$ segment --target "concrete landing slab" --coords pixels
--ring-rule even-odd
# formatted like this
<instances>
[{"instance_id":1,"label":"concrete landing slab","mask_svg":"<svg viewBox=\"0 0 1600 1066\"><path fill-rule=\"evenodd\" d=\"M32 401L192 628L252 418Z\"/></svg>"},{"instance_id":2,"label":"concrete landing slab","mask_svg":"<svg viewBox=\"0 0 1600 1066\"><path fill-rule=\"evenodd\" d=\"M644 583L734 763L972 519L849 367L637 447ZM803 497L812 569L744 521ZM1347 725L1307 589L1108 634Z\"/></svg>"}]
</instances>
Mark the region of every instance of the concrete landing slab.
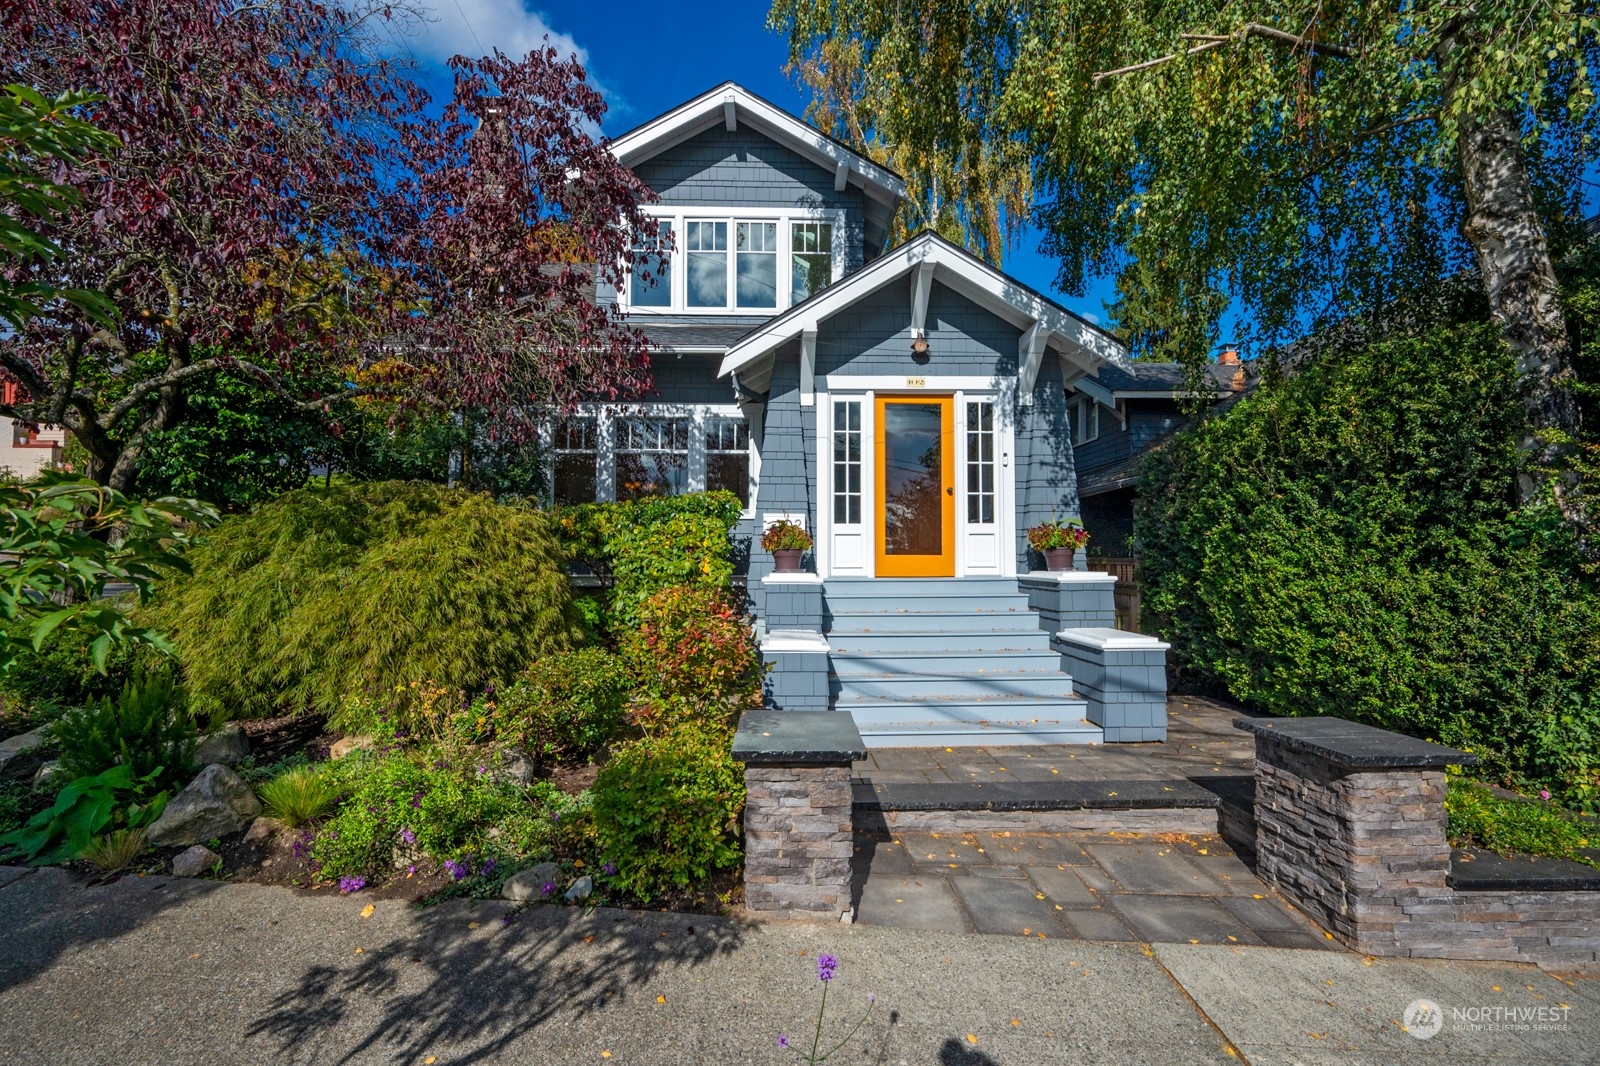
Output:
<instances>
[{"instance_id":1,"label":"concrete landing slab","mask_svg":"<svg viewBox=\"0 0 1600 1066\"><path fill-rule=\"evenodd\" d=\"M1531 966L1362 957L1351 953L1157 944L1155 955L1252 1066L1289 1066L1293 1064L1371 1063L1398 1066L1455 1062L1587 1066L1595 1062L1596 1037L1600 1037L1600 981L1564 982ZM1425 1040L1426 1026L1407 1026L1406 1007L1423 998L1443 1009L1442 1026ZM1505 1011L1524 1013L1528 1022L1511 1021ZM1537 1023L1531 1019L1539 1011L1552 1020Z\"/></svg>"}]
</instances>

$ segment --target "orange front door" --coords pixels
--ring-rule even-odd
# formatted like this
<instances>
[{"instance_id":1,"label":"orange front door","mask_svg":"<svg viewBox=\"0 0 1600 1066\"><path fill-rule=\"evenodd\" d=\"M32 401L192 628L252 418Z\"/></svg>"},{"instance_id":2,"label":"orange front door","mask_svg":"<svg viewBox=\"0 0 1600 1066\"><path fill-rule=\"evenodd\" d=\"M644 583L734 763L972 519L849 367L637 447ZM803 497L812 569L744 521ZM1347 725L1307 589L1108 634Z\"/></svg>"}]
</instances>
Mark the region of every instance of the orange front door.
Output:
<instances>
[{"instance_id":1,"label":"orange front door","mask_svg":"<svg viewBox=\"0 0 1600 1066\"><path fill-rule=\"evenodd\" d=\"M875 410L876 506L879 533L876 554L876 574L881 577L954 577L954 433L952 396L878 396Z\"/></svg>"}]
</instances>

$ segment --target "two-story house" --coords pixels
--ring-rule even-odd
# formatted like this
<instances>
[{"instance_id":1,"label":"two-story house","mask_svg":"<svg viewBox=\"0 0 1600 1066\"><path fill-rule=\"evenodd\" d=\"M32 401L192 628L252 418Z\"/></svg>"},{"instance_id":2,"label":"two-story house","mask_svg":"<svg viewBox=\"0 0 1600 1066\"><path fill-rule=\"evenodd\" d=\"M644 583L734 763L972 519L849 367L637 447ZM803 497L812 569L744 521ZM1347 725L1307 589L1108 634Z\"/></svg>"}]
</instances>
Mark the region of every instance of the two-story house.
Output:
<instances>
[{"instance_id":1,"label":"two-story house","mask_svg":"<svg viewBox=\"0 0 1600 1066\"><path fill-rule=\"evenodd\" d=\"M886 248L890 221L906 191L902 178L735 84L728 82L615 139L611 147L661 198L649 209L673 249L664 272L638 270L623 292L606 292L652 340L655 394L636 404L587 406L555 426L550 473L557 502L622 499L650 493L729 488L746 504L736 535L749 549L747 586L773 672L772 699L778 706L849 710L870 744L1156 739L1154 727L1117 734L1086 718L1086 704L1018 581L1044 566L1025 541L1029 525L1080 512L1065 388L1127 359L1115 337L932 233ZM815 536L806 575L779 576L757 542L764 527L781 518L795 521Z\"/></svg>"}]
</instances>

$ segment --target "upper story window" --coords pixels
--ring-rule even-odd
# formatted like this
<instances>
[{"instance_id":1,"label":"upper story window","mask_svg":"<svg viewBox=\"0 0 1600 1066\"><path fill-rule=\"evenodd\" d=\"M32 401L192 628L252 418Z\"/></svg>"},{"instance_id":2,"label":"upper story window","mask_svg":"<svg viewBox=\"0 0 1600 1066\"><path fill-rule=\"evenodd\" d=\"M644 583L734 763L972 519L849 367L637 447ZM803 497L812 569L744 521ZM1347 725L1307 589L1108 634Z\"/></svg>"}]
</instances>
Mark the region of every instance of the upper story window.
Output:
<instances>
[{"instance_id":1,"label":"upper story window","mask_svg":"<svg viewBox=\"0 0 1600 1066\"><path fill-rule=\"evenodd\" d=\"M654 240L647 239L635 247L640 257L633 265L629 288L636 306L670 308L672 301L672 262L670 256L664 260L660 258L662 251L670 247L673 231L673 220L657 220L658 231Z\"/></svg>"},{"instance_id":2,"label":"upper story window","mask_svg":"<svg viewBox=\"0 0 1600 1066\"><path fill-rule=\"evenodd\" d=\"M805 300L826 288L842 274L842 257L836 254L835 236L843 224L843 212L747 208L726 216L688 208L652 212L659 223L660 245L640 246L647 259L636 266L626 290L619 298L624 309L647 312L728 313L776 313ZM675 236L677 240L664 270L651 254Z\"/></svg>"},{"instance_id":3,"label":"upper story window","mask_svg":"<svg viewBox=\"0 0 1600 1066\"><path fill-rule=\"evenodd\" d=\"M833 224L825 222L802 222L791 225L791 305L799 303L815 295L833 280Z\"/></svg>"}]
</instances>

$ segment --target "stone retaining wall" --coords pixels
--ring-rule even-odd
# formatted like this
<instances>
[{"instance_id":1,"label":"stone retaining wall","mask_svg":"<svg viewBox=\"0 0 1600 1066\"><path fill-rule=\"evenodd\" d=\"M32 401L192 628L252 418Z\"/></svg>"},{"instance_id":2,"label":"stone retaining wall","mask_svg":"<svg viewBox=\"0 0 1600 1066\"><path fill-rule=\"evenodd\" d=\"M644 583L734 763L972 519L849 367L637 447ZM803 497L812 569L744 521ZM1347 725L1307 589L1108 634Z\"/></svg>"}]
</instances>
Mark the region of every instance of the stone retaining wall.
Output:
<instances>
[{"instance_id":1,"label":"stone retaining wall","mask_svg":"<svg viewBox=\"0 0 1600 1066\"><path fill-rule=\"evenodd\" d=\"M1600 973L1600 891L1461 891L1449 885L1451 852L1446 835L1444 764L1471 762L1470 755L1377 730L1342 723L1319 730L1328 736L1310 737L1326 719L1240 720L1234 724L1256 733L1255 802L1257 873L1350 947L1374 955L1530 962L1565 970Z\"/></svg>"},{"instance_id":2,"label":"stone retaining wall","mask_svg":"<svg viewBox=\"0 0 1600 1066\"><path fill-rule=\"evenodd\" d=\"M850 865L853 843L850 767L846 766L748 766L746 770L745 855L745 900L747 908L769 917L837 918L850 908Z\"/></svg>"}]
</instances>

